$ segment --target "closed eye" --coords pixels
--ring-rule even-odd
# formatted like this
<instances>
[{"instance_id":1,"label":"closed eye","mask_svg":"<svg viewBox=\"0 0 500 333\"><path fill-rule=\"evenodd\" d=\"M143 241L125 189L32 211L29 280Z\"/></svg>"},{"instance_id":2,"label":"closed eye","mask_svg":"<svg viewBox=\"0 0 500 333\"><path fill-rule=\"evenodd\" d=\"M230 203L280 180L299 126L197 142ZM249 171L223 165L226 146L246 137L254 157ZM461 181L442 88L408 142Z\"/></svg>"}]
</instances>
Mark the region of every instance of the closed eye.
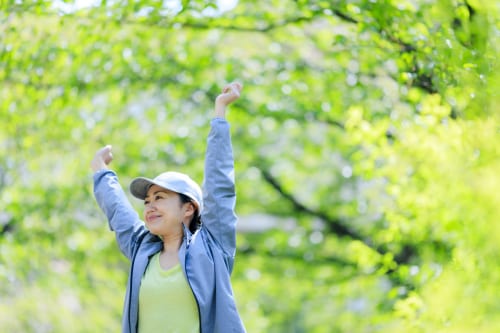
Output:
<instances>
[{"instance_id":1,"label":"closed eye","mask_svg":"<svg viewBox=\"0 0 500 333\"><path fill-rule=\"evenodd\" d=\"M153 197L153 201L157 201L162 199L165 197L159 194L155 194ZM150 200L148 199L144 201L144 205L148 205L150 202Z\"/></svg>"},{"instance_id":2,"label":"closed eye","mask_svg":"<svg viewBox=\"0 0 500 333\"><path fill-rule=\"evenodd\" d=\"M144 201L144 205L147 205L152 202L167 198L170 194L170 192L165 192L167 191L159 190L161 191L157 191L147 196L146 197Z\"/></svg>"}]
</instances>

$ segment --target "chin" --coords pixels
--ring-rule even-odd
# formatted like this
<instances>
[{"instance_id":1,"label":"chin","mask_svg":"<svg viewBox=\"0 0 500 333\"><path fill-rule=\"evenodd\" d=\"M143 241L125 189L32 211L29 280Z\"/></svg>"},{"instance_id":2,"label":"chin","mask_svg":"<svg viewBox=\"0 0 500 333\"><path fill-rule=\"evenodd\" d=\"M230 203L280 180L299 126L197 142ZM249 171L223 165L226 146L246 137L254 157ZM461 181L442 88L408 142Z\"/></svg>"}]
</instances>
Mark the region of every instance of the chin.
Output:
<instances>
[{"instance_id":1,"label":"chin","mask_svg":"<svg viewBox=\"0 0 500 333\"><path fill-rule=\"evenodd\" d=\"M149 232L153 234L153 235L160 236L161 232L161 230L156 226L155 228L155 225L146 224L146 228L150 231Z\"/></svg>"}]
</instances>

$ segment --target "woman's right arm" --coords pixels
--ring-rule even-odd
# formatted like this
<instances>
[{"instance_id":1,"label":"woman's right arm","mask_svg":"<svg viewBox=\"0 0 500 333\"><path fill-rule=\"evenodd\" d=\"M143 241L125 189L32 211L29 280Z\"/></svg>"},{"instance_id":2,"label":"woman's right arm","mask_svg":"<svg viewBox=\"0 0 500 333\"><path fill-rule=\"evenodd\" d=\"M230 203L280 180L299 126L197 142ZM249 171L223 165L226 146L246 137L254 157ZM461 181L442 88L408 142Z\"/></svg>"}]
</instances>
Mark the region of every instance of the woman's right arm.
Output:
<instances>
[{"instance_id":1,"label":"woman's right arm","mask_svg":"<svg viewBox=\"0 0 500 333\"><path fill-rule=\"evenodd\" d=\"M128 200L119 182L116 174L107 168L112 159L111 150L111 146L107 146L100 149L96 154L91 164L94 174L93 178L94 182L94 195L99 206L106 216L111 230L115 232L118 244L122 252L127 258L131 259L134 252L137 241L146 230L143 223L134 209Z\"/></svg>"}]
</instances>

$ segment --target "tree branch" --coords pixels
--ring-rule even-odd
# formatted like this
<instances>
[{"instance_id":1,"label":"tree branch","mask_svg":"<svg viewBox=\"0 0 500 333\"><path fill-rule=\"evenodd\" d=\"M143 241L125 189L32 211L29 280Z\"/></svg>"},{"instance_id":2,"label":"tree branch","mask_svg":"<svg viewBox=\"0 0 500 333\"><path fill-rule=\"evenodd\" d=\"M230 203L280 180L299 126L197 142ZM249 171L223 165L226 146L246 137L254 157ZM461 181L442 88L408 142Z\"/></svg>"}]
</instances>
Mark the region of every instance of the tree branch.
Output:
<instances>
[{"instance_id":1,"label":"tree branch","mask_svg":"<svg viewBox=\"0 0 500 333\"><path fill-rule=\"evenodd\" d=\"M329 216L324 212L314 210L306 206L297 200L292 194L285 190L278 180L267 170L261 166L257 166L266 182L270 185L286 200L291 203L296 210L302 213L319 218L325 221L330 231L340 237L349 237L350 239L360 241L368 247L381 255L391 252L385 244L374 244L369 237L366 237L358 232L347 227L344 221L338 218L333 218ZM401 251L397 253L393 253L395 262L399 265L402 264L408 264L415 261L418 256L418 245L411 242L401 243ZM434 239L430 239L425 243L432 246L435 249L445 253L450 250L450 246L446 243L442 241ZM389 271L391 274L393 271Z\"/></svg>"},{"instance_id":2,"label":"tree branch","mask_svg":"<svg viewBox=\"0 0 500 333\"><path fill-rule=\"evenodd\" d=\"M336 265L344 267L350 267L357 268L358 265L354 262L345 260L345 259L335 256L314 256L311 258L305 258L304 254L291 251L284 252L282 251L276 251L257 249L253 247L245 247L243 248L238 248L238 253L248 255L257 254L255 253L263 254L269 257L288 259L292 260L296 260L309 263L316 265L317 264Z\"/></svg>"},{"instance_id":3,"label":"tree branch","mask_svg":"<svg viewBox=\"0 0 500 333\"><path fill-rule=\"evenodd\" d=\"M329 217L326 213L319 211L314 211L298 201L291 193L287 192L274 176L267 170L261 167L257 166L261 172L263 177L279 194L293 205L296 210L303 213L317 217L318 217L327 223L331 231L341 237L347 236L349 238L361 241L369 246L361 235L345 226L343 221Z\"/></svg>"}]
</instances>

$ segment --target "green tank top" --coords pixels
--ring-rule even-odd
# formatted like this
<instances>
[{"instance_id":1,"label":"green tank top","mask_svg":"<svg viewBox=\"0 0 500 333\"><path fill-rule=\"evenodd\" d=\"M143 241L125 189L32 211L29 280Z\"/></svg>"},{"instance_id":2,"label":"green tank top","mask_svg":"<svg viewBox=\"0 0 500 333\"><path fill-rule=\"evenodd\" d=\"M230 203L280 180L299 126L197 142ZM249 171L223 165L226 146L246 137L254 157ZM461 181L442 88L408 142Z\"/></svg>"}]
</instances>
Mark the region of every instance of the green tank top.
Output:
<instances>
[{"instance_id":1,"label":"green tank top","mask_svg":"<svg viewBox=\"0 0 500 333\"><path fill-rule=\"evenodd\" d=\"M179 264L167 270L161 269L159 258L159 252L152 257L141 282L139 301L139 333L178 332L194 333L195 332L199 333L199 314L195 298L183 272Z\"/></svg>"}]
</instances>

